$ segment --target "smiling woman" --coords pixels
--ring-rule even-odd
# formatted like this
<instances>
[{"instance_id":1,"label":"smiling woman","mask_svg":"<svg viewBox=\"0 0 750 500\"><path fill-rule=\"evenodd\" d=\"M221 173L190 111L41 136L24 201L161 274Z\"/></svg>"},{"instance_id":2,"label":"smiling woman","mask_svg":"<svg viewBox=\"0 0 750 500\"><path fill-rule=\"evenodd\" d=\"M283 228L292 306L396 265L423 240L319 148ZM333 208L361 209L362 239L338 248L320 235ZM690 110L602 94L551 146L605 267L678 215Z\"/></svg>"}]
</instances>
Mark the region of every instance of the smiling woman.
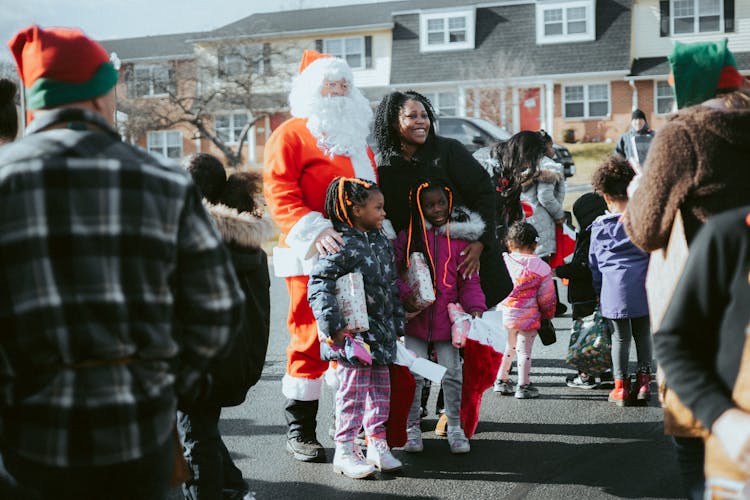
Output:
<instances>
[{"instance_id":1,"label":"smiling woman","mask_svg":"<svg viewBox=\"0 0 750 500\"><path fill-rule=\"evenodd\" d=\"M434 113L430 101L415 91L400 92L396 91L384 97L377 110L375 122L375 136L379 152L377 160L379 181L385 200L386 213L397 232L407 227L409 220L409 192L417 184L425 180L440 180L452 190L455 206L464 206L480 214L487 228L494 228L494 192L489 177L484 169L458 141L436 135ZM486 229L479 239L469 244L463 252L466 257L459 270L467 276L481 271L481 283L488 306L495 305L509 293L512 287L507 271L502 264L499 247L494 230Z\"/></svg>"}]
</instances>

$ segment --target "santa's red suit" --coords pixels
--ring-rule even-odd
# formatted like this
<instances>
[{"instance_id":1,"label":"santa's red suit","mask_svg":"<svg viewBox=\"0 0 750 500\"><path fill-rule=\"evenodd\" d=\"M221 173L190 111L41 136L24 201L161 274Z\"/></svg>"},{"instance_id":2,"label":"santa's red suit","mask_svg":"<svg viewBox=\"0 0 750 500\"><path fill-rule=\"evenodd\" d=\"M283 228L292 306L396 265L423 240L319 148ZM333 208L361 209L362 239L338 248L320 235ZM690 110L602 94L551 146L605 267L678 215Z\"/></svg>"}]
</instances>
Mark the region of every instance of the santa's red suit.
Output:
<instances>
[{"instance_id":1,"label":"santa's red suit","mask_svg":"<svg viewBox=\"0 0 750 500\"><path fill-rule=\"evenodd\" d=\"M286 409L290 440L301 433L306 438L314 437L315 415L322 388L323 376L329 362L322 361L316 323L307 300L308 275L317 256L315 241L322 231L333 226L323 215L326 190L331 181L337 176L354 177L376 180L376 172L373 154L362 137L361 147L349 155L331 153L309 129L308 118L295 117L288 120L275 130L265 146L264 161L264 194L270 212L282 232L278 246L272 251L275 276L285 277L290 297L290 305L287 323L291 338L287 351L288 358L286 374L282 382L282 392L288 398ZM351 72L342 59L326 57L312 51L304 51L300 77L307 79L306 85L312 85L312 91L319 93L323 79L338 79L343 75L351 83ZM290 99L294 115L294 88ZM314 410L303 402L315 402ZM307 414L313 411L312 422Z\"/></svg>"},{"instance_id":2,"label":"santa's red suit","mask_svg":"<svg viewBox=\"0 0 750 500\"><path fill-rule=\"evenodd\" d=\"M326 189L332 180L339 176L375 179L374 159L371 151L365 151L370 164L356 170L350 157L341 155L329 156L318 147L317 141L307 128L305 119L293 118L285 122L273 133L265 147L264 190L265 198L271 213L282 233L279 247L274 249L273 259L275 275L286 278L290 299L288 322L291 339L287 351L288 356L287 375L283 382L283 392L288 398L303 400L319 400L321 389L321 378L329 363L320 359L320 346L314 317L307 301L307 285L309 272L317 252L312 243L322 230L332 225L323 216Z\"/></svg>"}]
</instances>

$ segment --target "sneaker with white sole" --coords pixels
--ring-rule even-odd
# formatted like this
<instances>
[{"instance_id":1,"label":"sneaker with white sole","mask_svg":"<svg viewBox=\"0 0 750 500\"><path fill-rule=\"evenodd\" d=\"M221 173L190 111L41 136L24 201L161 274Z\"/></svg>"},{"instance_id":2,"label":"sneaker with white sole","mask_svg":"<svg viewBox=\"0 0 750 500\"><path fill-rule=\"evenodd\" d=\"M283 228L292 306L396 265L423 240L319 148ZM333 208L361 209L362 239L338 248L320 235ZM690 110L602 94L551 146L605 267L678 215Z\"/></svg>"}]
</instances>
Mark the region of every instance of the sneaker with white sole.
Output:
<instances>
[{"instance_id":1,"label":"sneaker with white sole","mask_svg":"<svg viewBox=\"0 0 750 500\"><path fill-rule=\"evenodd\" d=\"M522 385L518 386L515 392L515 398L520 399L530 399L535 398L539 396L538 390L529 383L529 384Z\"/></svg>"},{"instance_id":2,"label":"sneaker with white sole","mask_svg":"<svg viewBox=\"0 0 750 500\"><path fill-rule=\"evenodd\" d=\"M570 376L566 379L566 383L568 387L584 389L594 389L599 385L593 376L583 376L586 374L580 374L576 376Z\"/></svg>"},{"instance_id":3,"label":"sneaker with white sole","mask_svg":"<svg viewBox=\"0 0 750 500\"><path fill-rule=\"evenodd\" d=\"M419 424L407 427L407 441L404 447L403 446L403 451L411 453L415 453L422 452L424 448L423 443L421 430Z\"/></svg>"},{"instance_id":4,"label":"sneaker with white sole","mask_svg":"<svg viewBox=\"0 0 750 500\"><path fill-rule=\"evenodd\" d=\"M371 475L376 471L375 467L365 462L359 454L354 449L353 443L350 442L344 443L337 442L333 462L333 469L335 473L342 474L353 479L362 479Z\"/></svg>"},{"instance_id":5,"label":"sneaker with white sole","mask_svg":"<svg viewBox=\"0 0 750 500\"><path fill-rule=\"evenodd\" d=\"M377 469L384 472L396 471L403 467L403 463L394 457L389 448L387 442L383 439L369 438L367 448L366 461Z\"/></svg>"},{"instance_id":6,"label":"sneaker with white sole","mask_svg":"<svg viewBox=\"0 0 750 500\"><path fill-rule=\"evenodd\" d=\"M515 391L514 388L514 382L509 379L505 381L501 380L502 379L497 379L494 384L493 391L501 394L502 395L513 395Z\"/></svg>"},{"instance_id":7,"label":"sneaker with white sole","mask_svg":"<svg viewBox=\"0 0 750 500\"><path fill-rule=\"evenodd\" d=\"M461 427L453 428L449 426L448 431L447 438L450 448L451 453L456 454L464 454L470 452L470 445L469 441Z\"/></svg>"}]
</instances>

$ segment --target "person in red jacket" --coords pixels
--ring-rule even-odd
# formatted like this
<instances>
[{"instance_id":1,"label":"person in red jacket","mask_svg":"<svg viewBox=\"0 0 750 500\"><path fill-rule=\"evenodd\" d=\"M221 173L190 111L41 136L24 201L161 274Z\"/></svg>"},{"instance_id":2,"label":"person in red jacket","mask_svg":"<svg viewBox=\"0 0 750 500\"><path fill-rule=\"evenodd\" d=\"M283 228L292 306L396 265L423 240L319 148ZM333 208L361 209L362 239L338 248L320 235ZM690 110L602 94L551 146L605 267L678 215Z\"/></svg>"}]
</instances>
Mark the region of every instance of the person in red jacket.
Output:
<instances>
[{"instance_id":1,"label":"person in red jacket","mask_svg":"<svg viewBox=\"0 0 750 500\"><path fill-rule=\"evenodd\" d=\"M281 230L280 245L273 250L273 262L275 274L286 279L290 300L288 323L290 341L287 351L287 370L282 382L282 391L286 398L285 414L288 427L286 448L295 458L302 461L320 461L325 459L324 451L316 437L316 419L323 378L329 363L321 360L316 322L307 300L308 275L318 255L338 253L344 240L323 215L326 190L332 179L341 176L376 181L374 157L366 141L373 115L368 101L353 85L352 72L344 60L307 49L303 54L299 75L294 79L289 98L291 117L275 130L266 144L264 159L264 194L270 213Z\"/></svg>"}]
</instances>

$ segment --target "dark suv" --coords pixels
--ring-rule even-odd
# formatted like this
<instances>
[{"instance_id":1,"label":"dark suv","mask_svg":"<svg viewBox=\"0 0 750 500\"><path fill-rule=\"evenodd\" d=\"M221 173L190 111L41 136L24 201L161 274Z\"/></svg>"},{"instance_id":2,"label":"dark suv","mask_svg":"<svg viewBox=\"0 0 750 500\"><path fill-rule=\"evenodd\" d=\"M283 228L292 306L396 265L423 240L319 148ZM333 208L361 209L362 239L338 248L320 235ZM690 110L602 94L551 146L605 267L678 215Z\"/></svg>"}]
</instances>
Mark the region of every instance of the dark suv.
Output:
<instances>
[{"instance_id":1,"label":"dark suv","mask_svg":"<svg viewBox=\"0 0 750 500\"><path fill-rule=\"evenodd\" d=\"M437 131L439 135L455 139L462 143L471 153L482 147L487 146L497 141L507 141L513 134L489 121L478 118L448 117L439 117L437 127ZM563 165L565 177L572 177L575 173L575 166L572 156L567 148L554 143L555 156L553 160Z\"/></svg>"}]
</instances>

